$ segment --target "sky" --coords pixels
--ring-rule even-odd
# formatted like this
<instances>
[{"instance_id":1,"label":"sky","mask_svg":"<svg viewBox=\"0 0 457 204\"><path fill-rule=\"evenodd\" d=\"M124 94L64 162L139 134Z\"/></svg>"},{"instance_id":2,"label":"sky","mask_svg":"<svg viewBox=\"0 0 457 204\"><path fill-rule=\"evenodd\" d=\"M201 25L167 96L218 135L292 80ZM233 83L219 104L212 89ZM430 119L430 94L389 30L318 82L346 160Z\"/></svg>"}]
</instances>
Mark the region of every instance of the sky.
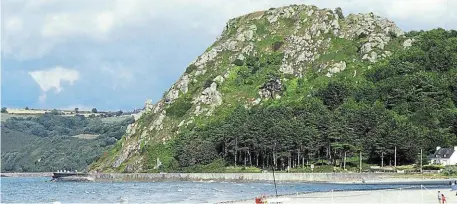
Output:
<instances>
[{"instance_id":1,"label":"sky","mask_svg":"<svg viewBox=\"0 0 457 204\"><path fill-rule=\"evenodd\" d=\"M48 108L89 110L95 107L100 110L130 110L143 107L146 100L158 101L166 90L182 75L188 65L216 40L228 20L235 17L255 11L293 4L311 4L323 8L331 8L342 7L344 14L373 12L396 22L399 27L406 31L413 30L426 30L439 27L457 30L457 13L453 8L457 8L457 0L1 0L1 106L13 108Z\"/></svg>"}]
</instances>

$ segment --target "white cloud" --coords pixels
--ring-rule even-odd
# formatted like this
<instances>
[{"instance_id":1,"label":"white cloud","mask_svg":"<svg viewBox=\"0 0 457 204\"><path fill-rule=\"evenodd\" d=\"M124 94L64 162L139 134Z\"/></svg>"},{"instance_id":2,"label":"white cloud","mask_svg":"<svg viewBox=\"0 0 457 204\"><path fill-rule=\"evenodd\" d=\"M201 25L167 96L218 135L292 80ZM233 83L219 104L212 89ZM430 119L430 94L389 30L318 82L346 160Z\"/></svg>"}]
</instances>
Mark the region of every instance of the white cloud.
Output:
<instances>
[{"instance_id":1,"label":"white cloud","mask_svg":"<svg viewBox=\"0 0 457 204\"><path fill-rule=\"evenodd\" d=\"M192 28L196 26L213 35L221 31L226 21L231 18L251 12L291 4L310 4L329 8L342 7L346 14L350 12L360 13L373 12L386 17L402 25L410 25L409 28L420 29L427 29L435 27L457 28L456 14L457 0L349 0L345 1L337 0L232 0L190 0L99 0L95 1L89 0L76 1L70 0L55 1L51 0L26 0L22 1L2 0L4 22L2 44L2 51L6 56L22 59L39 58L51 52L55 46L80 40L86 40L105 43L110 41L115 34L126 33L134 33L135 31L125 27L148 28L154 28L153 32L160 32L160 27L154 27L155 22L166 22L171 26ZM146 32L141 36L147 36Z\"/></svg>"},{"instance_id":2,"label":"white cloud","mask_svg":"<svg viewBox=\"0 0 457 204\"><path fill-rule=\"evenodd\" d=\"M52 69L41 70L29 72L29 75L35 80L42 90L42 94L39 98L40 101L43 102L46 100L47 94L51 89L55 89L55 93L59 93L63 91L62 82L67 82L71 85L79 79L79 72L76 70L64 68L58 66Z\"/></svg>"},{"instance_id":3,"label":"white cloud","mask_svg":"<svg viewBox=\"0 0 457 204\"><path fill-rule=\"evenodd\" d=\"M102 65L101 70L102 71L110 76L112 85L112 89L115 90L120 87L123 88L127 87L135 78L135 74L128 68L124 67L121 63L112 63L108 64L109 63Z\"/></svg>"}]
</instances>

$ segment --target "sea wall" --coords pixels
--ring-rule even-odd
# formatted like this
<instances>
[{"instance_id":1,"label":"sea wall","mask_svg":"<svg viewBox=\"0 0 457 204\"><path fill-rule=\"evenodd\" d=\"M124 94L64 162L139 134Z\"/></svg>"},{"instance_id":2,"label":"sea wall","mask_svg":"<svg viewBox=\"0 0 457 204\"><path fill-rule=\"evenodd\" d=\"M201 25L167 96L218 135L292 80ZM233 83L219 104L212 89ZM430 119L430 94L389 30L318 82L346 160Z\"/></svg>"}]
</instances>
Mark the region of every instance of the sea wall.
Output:
<instances>
[{"instance_id":1,"label":"sea wall","mask_svg":"<svg viewBox=\"0 0 457 204\"><path fill-rule=\"evenodd\" d=\"M257 181L268 182L273 181L273 173L97 173L89 175L97 181L225 181L248 182L253 182ZM379 180L383 178L383 175L379 174L340 173L275 173L275 180L281 182L322 182L343 183L354 182L361 183L372 180Z\"/></svg>"},{"instance_id":2,"label":"sea wall","mask_svg":"<svg viewBox=\"0 0 457 204\"><path fill-rule=\"evenodd\" d=\"M51 172L33 172L15 173L3 173L2 171L1 176L2 177L50 177L54 174Z\"/></svg>"}]
</instances>

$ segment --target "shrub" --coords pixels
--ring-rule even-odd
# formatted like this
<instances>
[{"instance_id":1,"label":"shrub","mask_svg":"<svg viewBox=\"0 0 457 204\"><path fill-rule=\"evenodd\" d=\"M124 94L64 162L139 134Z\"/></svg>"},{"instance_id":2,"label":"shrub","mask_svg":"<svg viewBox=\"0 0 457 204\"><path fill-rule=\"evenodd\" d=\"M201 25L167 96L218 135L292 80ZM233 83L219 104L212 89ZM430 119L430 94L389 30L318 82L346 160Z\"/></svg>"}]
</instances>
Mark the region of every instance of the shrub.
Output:
<instances>
[{"instance_id":1,"label":"shrub","mask_svg":"<svg viewBox=\"0 0 457 204\"><path fill-rule=\"evenodd\" d=\"M185 74L186 73L188 74L194 71L196 68L197 70L197 66L193 64L192 64L190 65L186 68Z\"/></svg>"},{"instance_id":2,"label":"shrub","mask_svg":"<svg viewBox=\"0 0 457 204\"><path fill-rule=\"evenodd\" d=\"M94 108L90 111L93 113L97 113L99 111L95 108Z\"/></svg>"},{"instance_id":3,"label":"shrub","mask_svg":"<svg viewBox=\"0 0 457 204\"><path fill-rule=\"evenodd\" d=\"M244 62L242 60L238 59L237 59L233 61L233 64L237 66L243 66L244 64Z\"/></svg>"},{"instance_id":4,"label":"shrub","mask_svg":"<svg viewBox=\"0 0 457 204\"><path fill-rule=\"evenodd\" d=\"M120 110L118 111L117 111L115 115L117 116L121 116L123 113L124 112Z\"/></svg>"},{"instance_id":5,"label":"shrub","mask_svg":"<svg viewBox=\"0 0 457 204\"><path fill-rule=\"evenodd\" d=\"M53 109L50 113L50 114L55 115L59 115L59 111L57 109Z\"/></svg>"},{"instance_id":6,"label":"shrub","mask_svg":"<svg viewBox=\"0 0 457 204\"><path fill-rule=\"evenodd\" d=\"M261 65L259 57L252 56L248 56L246 60L246 64L250 70L251 74L253 74L257 72L261 67L263 65Z\"/></svg>"},{"instance_id":7,"label":"shrub","mask_svg":"<svg viewBox=\"0 0 457 204\"><path fill-rule=\"evenodd\" d=\"M276 51L280 49L284 44L284 42L282 41L278 41L274 43L273 44L273 50Z\"/></svg>"},{"instance_id":8,"label":"shrub","mask_svg":"<svg viewBox=\"0 0 457 204\"><path fill-rule=\"evenodd\" d=\"M204 165L195 165L187 167L183 169L183 172L196 173L218 173L225 172L226 166L225 168L226 164L224 160L220 158L216 159L212 162L208 164Z\"/></svg>"},{"instance_id":9,"label":"shrub","mask_svg":"<svg viewBox=\"0 0 457 204\"><path fill-rule=\"evenodd\" d=\"M266 63L269 65L280 65L282 64L282 60L284 56L284 53L274 53L270 55L269 55L266 60Z\"/></svg>"},{"instance_id":10,"label":"shrub","mask_svg":"<svg viewBox=\"0 0 457 204\"><path fill-rule=\"evenodd\" d=\"M7 113L7 108L6 107L2 107L1 109L1 113Z\"/></svg>"},{"instance_id":11,"label":"shrub","mask_svg":"<svg viewBox=\"0 0 457 204\"><path fill-rule=\"evenodd\" d=\"M424 167L423 165L423 170L440 170L444 168L443 166L439 165L425 165Z\"/></svg>"},{"instance_id":12,"label":"shrub","mask_svg":"<svg viewBox=\"0 0 457 204\"><path fill-rule=\"evenodd\" d=\"M457 175L457 166L447 166L443 169L442 173L443 175L448 176L453 176Z\"/></svg>"},{"instance_id":13,"label":"shrub","mask_svg":"<svg viewBox=\"0 0 457 204\"><path fill-rule=\"evenodd\" d=\"M367 37L369 36L365 33L364 32L360 33L357 37L357 40L362 39Z\"/></svg>"},{"instance_id":14,"label":"shrub","mask_svg":"<svg viewBox=\"0 0 457 204\"><path fill-rule=\"evenodd\" d=\"M344 19L344 17L342 9L339 7L335 9L335 13L338 15L339 19Z\"/></svg>"},{"instance_id":15,"label":"shrub","mask_svg":"<svg viewBox=\"0 0 457 204\"><path fill-rule=\"evenodd\" d=\"M168 115L176 117L178 118L184 116L186 113L192 106L191 100L187 98L181 98L177 100L167 109L167 114L170 114Z\"/></svg>"},{"instance_id":16,"label":"shrub","mask_svg":"<svg viewBox=\"0 0 457 204\"><path fill-rule=\"evenodd\" d=\"M397 38L398 37L396 33L392 31L389 31L388 33L391 38Z\"/></svg>"},{"instance_id":17,"label":"shrub","mask_svg":"<svg viewBox=\"0 0 457 204\"><path fill-rule=\"evenodd\" d=\"M210 87L213 82L211 79L207 79L204 84L204 88L206 89L206 88Z\"/></svg>"},{"instance_id":18,"label":"shrub","mask_svg":"<svg viewBox=\"0 0 457 204\"><path fill-rule=\"evenodd\" d=\"M258 65L259 63L259 58L254 56L248 56L246 59L246 65L249 67L253 67Z\"/></svg>"},{"instance_id":19,"label":"shrub","mask_svg":"<svg viewBox=\"0 0 457 204\"><path fill-rule=\"evenodd\" d=\"M348 87L344 84L340 82L332 82L327 85L327 87L322 90L321 90L319 95L325 105L331 110L333 110L342 104L347 96L351 93Z\"/></svg>"}]
</instances>

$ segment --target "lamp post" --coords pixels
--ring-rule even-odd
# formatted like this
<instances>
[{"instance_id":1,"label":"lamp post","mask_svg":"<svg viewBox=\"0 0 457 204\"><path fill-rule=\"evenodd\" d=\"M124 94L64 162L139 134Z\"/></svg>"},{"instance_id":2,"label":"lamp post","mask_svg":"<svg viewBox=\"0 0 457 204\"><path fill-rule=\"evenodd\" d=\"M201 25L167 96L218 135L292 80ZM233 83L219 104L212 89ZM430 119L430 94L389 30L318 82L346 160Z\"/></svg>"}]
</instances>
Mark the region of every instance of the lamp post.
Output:
<instances>
[{"instance_id":1,"label":"lamp post","mask_svg":"<svg viewBox=\"0 0 457 204\"><path fill-rule=\"evenodd\" d=\"M275 194L277 198L278 196L277 189L275 177L275 166L274 164L272 170L273 168L273 175L275 190ZM276 141L274 144L274 153L276 150Z\"/></svg>"},{"instance_id":2,"label":"lamp post","mask_svg":"<svg viewBox=\"0 0 457 204\"><path fill-rule=\"evenodd\" d=\"M422 157L423 153L422 149L420 149L420 172L422 175L423 171L423 155Z\"/></svg>"}]
</instances>

